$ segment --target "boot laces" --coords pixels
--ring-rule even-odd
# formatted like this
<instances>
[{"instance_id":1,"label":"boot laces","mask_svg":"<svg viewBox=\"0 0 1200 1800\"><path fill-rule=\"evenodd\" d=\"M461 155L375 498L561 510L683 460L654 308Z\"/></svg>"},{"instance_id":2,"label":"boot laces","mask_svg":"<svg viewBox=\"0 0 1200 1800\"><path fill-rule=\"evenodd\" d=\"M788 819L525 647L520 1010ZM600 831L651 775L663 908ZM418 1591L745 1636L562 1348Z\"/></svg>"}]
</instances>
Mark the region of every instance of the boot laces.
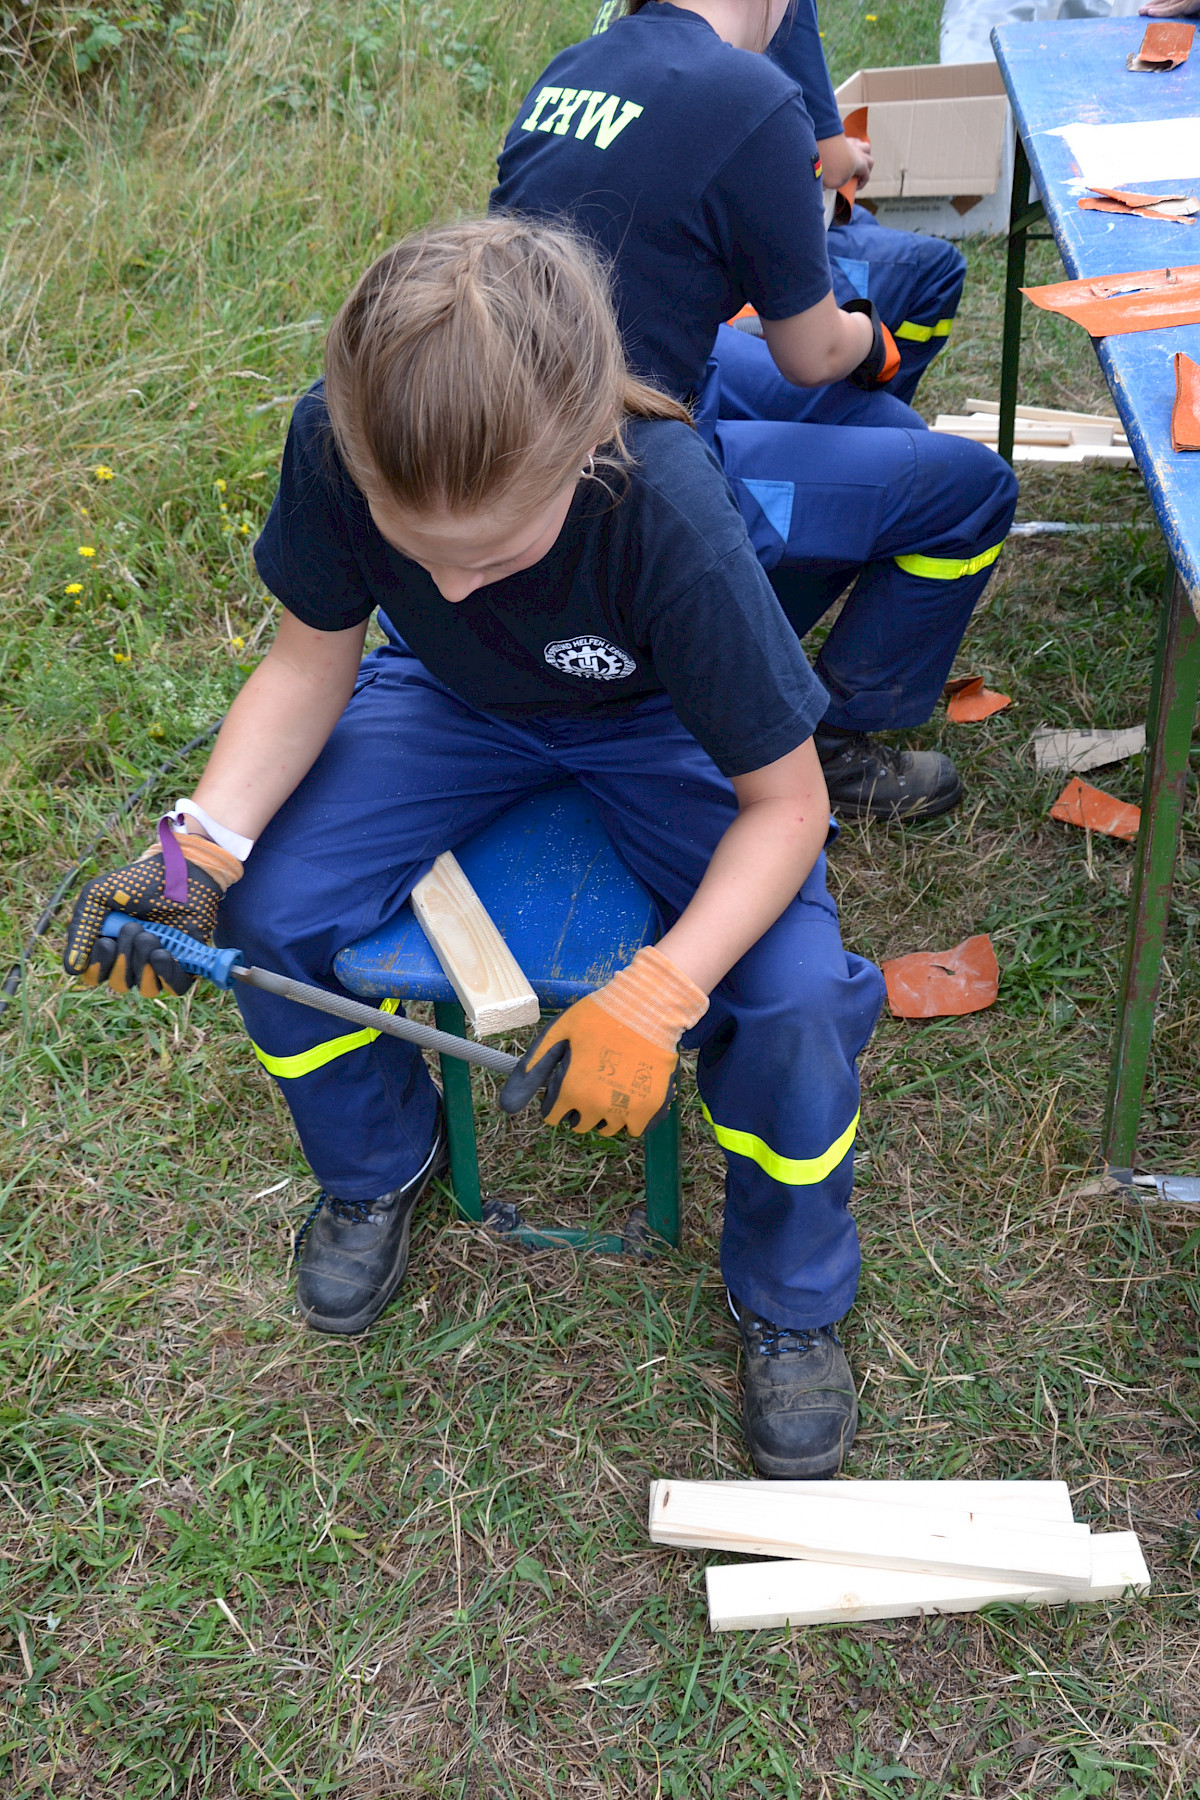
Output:
<instances>
[{"instance_id":1,"label":"boot laces","mask_svg":"<svg viewBox=\"0 0 1200 1800\"><path fill-rule=\"evenodd\" d=\"M293 1249L293 1260L297 1259L306 1237L322 1210L326 1208L339 1223L366 1224L370 1222L377 1201L356 1199L346 1200L321 1192L295 1238Z\"/></svg>"},{"instance_id":2,"label":"boot laces","mask_svg":"<svg viewBox=\"0 0 1200 1800\"><path fill-rule=\"evenodd\" d=\"M876 768L896 773L901 770L906 752L896 746L882 742L865 732L856 732L842 740L834 761L851 752L867 764L874 764Z\"/></svg>"},{"instance_id":3,"label":"boot laces","mask_svg":"<svg viewBox=\"0 0 1200 1800\"><path fill-rule=\"evenodd\" d=\"M792 1328L759 1319L751 1329L758 1340L756 1353L763 1356L779 1356L789 1354L804 1354L813 1348L822 1328Z\"/></svg>"}]
</instances>

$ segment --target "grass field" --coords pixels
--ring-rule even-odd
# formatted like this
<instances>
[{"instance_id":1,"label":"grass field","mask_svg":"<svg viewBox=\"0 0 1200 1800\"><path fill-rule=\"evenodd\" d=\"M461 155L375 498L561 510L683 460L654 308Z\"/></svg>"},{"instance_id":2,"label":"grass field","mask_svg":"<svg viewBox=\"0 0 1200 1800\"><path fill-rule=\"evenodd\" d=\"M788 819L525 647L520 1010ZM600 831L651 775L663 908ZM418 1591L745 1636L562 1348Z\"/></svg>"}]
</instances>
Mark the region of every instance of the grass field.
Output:
<instances>
[{"instance_id":1,"label":"grass field","mask_svg":"<svg viewBox=\"0 0 1200 1800\"><path fill-rule=\"evenodd\" d=\"M454 1218L445 1190L424 1210L402 1298L363 1341L331 1342L301 1331L291 1311L288 1249L313 1191L276 1092L252 1060L228 998L132 1004L66 987L56 929L35 953L0 1043L0 1793L136 1800L158 1796L747 1797L1200 1797L1200 1647L1195 1586L1200 1479L1200 1237L1194 1213L1127 1211L1093 1177L1131 850L1047 821L1057 783L1034 776L1027 739L1039 722L1122 726L1142 719L1165 556L1135 474L1070 470L1024 475L1020 517L1115 524L1103 534L1011 544L960 659L1017 701L983 726L925 728L965 769L967 805L932 828L846 830L830 860L849 946L877 958L990 930L1004 969L999 1005L966 1021L883 1022L866 1058L858 1201L866 1277L844 1332L863 1395L855 1475L1064 1477L1093 1525L1140 1532L1157 1586L1144 1602L712 1639L706 1630L701 1555L650 1548L643 1529L648 1478L749 1474L739 1429L737 1351L715 1267L722 1169L687 1086L684 1248L647 1264L504 1252ZM8 718L0 761L0 946L7 967L55 884L123 795L226 706L273 629L248 548L270 502L291 398L319 372L321 331L352 277L382 244L424 218L482 206L502 128L548 55L587 28L591 0L326 0L315 6L250 0L95 43L75 72L66 43L93 43L102 14L55 13L39 61L4 63L0 635ZM1200 831L1192 786L1141 1153L1150 1166L1196 1169ZM486 1185L544 1219L621 1218L640 1184L639 1153L598 1139L579 1145L501 1116L479 1084ZM997 388L1001 254L979 243L956 335L921 391L926 413ZM936 57L935 0L825 0L833 66ZM1087 339L1042 314L1026 326L1025 397L1074 407L1104 398ZM140 847L157 806L195 780L196 755L107 837L100 864ZM1139 765L1099 777L1136 801Z\"/></svg>"}]
</instances>

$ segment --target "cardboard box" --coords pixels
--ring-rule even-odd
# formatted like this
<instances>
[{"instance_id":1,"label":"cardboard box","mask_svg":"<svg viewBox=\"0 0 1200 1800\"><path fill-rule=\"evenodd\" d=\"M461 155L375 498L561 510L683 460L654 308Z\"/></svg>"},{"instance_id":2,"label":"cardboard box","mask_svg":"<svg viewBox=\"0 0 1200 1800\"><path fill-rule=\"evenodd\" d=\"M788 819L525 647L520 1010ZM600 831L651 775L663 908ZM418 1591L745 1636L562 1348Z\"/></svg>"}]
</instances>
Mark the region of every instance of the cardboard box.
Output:
<instances>
[{"instance_id":1,"label":"cardboard box","mask_svg":"<svg viewBox=\"0 0 1200 1800\"><path fill-rule=\"evenodd\" d=\"M997 64L987 63L920 65L858 71L835 90L842 117L865 105L875 167L864 197L882 223L948 237L1007 230L1012 160L1012 135L1007 98Z\"/></svg>"}]
</instances>

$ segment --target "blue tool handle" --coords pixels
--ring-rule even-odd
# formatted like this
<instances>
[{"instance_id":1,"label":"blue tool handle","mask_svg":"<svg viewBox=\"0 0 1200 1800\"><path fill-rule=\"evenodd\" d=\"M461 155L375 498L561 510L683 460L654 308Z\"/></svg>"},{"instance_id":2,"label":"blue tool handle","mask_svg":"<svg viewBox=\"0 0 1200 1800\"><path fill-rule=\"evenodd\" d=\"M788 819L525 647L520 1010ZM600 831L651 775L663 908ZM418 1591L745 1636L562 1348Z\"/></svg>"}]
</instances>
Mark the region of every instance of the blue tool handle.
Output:
<instances>
[{"instance_id":1,"label":"blue tool handle","mask_svg":"<svg viewBox=\"0 0 1200 1800\"><path fill-rule=\"evenodd\" d=\"M182 969L190 973L203 976L218 986L228 989L232 984L232 970L245 962L242 952L235 948L220 949L202 943L174 927L146 920L131 920L129 916L118 912L111 912L104 919L99 935L116 938L124 925L132 922L151 932L171 954Z\"/></svg>"}]
</instances>

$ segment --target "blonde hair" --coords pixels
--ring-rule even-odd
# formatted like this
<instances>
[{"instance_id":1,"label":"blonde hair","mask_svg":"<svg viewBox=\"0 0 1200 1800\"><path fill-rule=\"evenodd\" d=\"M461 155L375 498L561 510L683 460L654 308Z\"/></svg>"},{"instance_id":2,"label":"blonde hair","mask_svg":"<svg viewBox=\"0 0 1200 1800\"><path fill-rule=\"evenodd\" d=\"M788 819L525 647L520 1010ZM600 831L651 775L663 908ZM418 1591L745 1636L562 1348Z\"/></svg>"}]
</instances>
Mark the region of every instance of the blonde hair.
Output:
<instances>
[{"instance_id":1,"label":"blonde hair","mask_svg":"<svg viewBox=\"0 0 1200 1800\"><path fill-rule=\"evenodd\" d=\"M353 479L366 491L379 490L407 510L469 512L493 508L519 495L531 511L560 491L580 469L596 444L606 448L595 460L623 470L631 461L621 428L626 417L691 420L683 405L630 376L613 312L606 272L595 250L563 227L500 215L425 229L384 254L362 276L332 322L326 344L326 401L337 445Z\"/></svg>"}]
</instances>

